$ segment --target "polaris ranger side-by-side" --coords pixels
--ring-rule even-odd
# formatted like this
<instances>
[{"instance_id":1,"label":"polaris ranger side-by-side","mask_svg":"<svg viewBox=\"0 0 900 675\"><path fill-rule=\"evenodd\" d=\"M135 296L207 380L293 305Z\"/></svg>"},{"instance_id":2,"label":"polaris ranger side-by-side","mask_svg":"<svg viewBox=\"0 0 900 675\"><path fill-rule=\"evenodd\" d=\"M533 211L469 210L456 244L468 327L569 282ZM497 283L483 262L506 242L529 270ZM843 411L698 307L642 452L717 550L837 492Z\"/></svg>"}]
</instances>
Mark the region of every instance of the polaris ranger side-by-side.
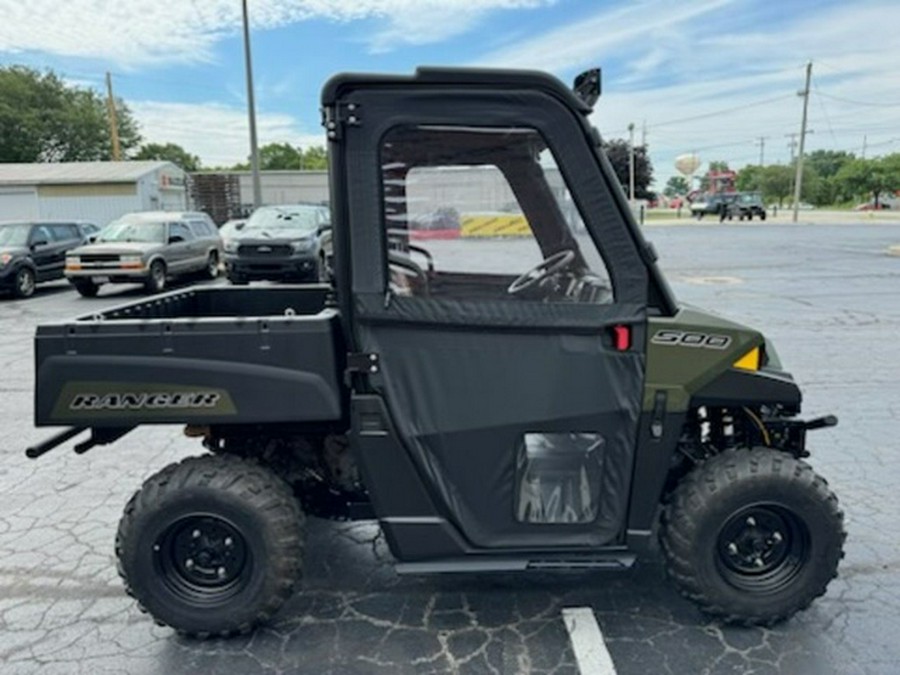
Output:
<instances>
[{"instance_id":1,"label":"polaris ranger side-by-side","mask_svg":"<svg viewBox=\"0 0 900 675\"><path fill-rule=\"evenodd\" d=\"M377 519L402 573L627 568L658 534L669 573L683 593L708 613L742 624L769 624L787 618L824 592L843 554L843 516L828 485L805 463L807 430L836 424L835 418L799 419L801 393L762 334L739 324L677 304L635 222L588 117L599 93L599 71L579 76L574 92L541 72L422 68L413 76L339 75L323 91L323 119L329 142L334 285L190 288L38 329L36 337L36 424L67 429L27 451L33 458L83 433L75 452L116 441L141 424L183 424L210 452L167 467L147 480L125 508L116 539L116 554L127 589L156 620L187 634L203 636L239 633L268 620L297 588L302 566L304 516ZM458 227L424 233L415 227L428 213L459 213Z\"/></svg>"}]
</instances>

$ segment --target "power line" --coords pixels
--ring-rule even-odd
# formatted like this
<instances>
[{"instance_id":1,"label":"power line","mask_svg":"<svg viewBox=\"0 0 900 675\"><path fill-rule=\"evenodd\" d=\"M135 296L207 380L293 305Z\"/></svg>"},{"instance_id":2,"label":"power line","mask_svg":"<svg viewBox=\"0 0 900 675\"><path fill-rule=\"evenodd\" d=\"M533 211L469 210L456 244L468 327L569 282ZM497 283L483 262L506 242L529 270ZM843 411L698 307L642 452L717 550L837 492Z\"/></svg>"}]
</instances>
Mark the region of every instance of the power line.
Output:
<instances>
[{"instance_id":1,"label":"power line","mask_svg":"<svg viewBox=\"0 0 900 675\"><path fill-rule=\"evenodd\" d=\"M651 125L647 125L649 129L703 119L717 116L732 112L739 111L752 107L756 107L778 101L793 98L793 94L787 94L740 105L694 116L661 122Z\"/></svg>"},{"instance_id":2,"label":"power line","mask_svg":"<svg viewBox=\"0 0 900 675\"><path fill-rule=\"evenodd\" d=\"M868 102L850 99L825 93L825 92L818 91L819 95L838 101L855 105L864 106L893 108L900 107L900 103L890 103Z\"/></svg>"}]
</instances>

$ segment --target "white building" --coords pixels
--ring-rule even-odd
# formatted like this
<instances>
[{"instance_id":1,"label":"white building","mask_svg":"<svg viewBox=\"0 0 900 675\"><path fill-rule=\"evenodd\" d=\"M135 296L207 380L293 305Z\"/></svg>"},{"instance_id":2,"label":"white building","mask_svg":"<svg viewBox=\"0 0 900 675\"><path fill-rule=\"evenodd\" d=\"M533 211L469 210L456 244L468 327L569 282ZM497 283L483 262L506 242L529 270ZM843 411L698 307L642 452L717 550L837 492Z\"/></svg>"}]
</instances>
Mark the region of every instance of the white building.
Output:
<instances>
[{"instance_id":1,"label":"white building","mask_svg":"<svg viewBox=\"0 0 900 675\"><path fill-rule=\"evenodd\" d=\"M151 210L184 210L188 208L184 172L173 163L162 161L124 161L120 162L85 162L18 164L0 164L0 221L31 219L56 220L86 220L102 226L128 212Z\"/></svg>"}]
</instances>

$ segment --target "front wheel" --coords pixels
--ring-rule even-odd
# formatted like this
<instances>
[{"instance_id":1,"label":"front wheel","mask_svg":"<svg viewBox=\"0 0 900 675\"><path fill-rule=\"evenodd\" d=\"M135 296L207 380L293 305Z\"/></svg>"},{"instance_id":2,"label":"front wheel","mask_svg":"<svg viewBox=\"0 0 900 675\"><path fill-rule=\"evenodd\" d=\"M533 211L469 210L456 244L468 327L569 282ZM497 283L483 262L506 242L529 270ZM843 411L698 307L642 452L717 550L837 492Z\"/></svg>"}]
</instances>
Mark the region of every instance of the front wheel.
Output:
<instances>
[{"instance_id":1,"label":"front wheel","mask_svg":"<svg viewBox=\"0 0 900 675\"><path fill-rule=\"evenodd\" d=\"M837 499L820 476L807 464L781 452L765 448L728 450L691 471L675 489L664 513L660 538L669 573L684 595L698 604L702 610L730 622L748 625L770 625L785 620L823 594L829 582L837 575L845 534Z\"/></svg>"},{"instance_id":2,"label":"front wheel","mask_svg":"<svg viewBox=\"0 0 900 675\"><path fill-rule=\"evenodd\" d=\"M35 273L31 268L22 266L17 272L15 276L13 290L14 296L18 298L27 298L32 296L35 292L36 280Z\"/></svg>"},{"instance_id":3,"label":"front wheel","mask_svg":"<svg viewBox=\"0 0 900 675\"><path fill-rule=\"evenodd\" d=\"M145 282L145 289L151 293L158 293L164 290L166 283L166 278L167 272L165 263L161 260L156 260L151 263L148 276Z\"/></svg>"},{"instance_id":4,"label":"front wheel","mask_svg":"<svg viewBox=\"0 0 900 675\"><path fill-rule=\"evenodd\" d=\"M191 458L170 466L148 479L127 505L116 535L116 551L121 575L128 591L158 622L195 637L225 636L247 632L270 618L290 596L301 574L304 516L288 485L270 470L243 459L222 455Z\"/></svg>"},{"instance_id":5,"label":"front wheel","mask_svg":"<svg viewBox=\"0 0 900 675\"><path fill-rule=\"evenodd\" d=\"M72 282L76 290L82 297L91 298L95 297L98 293L100 287L90 279L83 279Z\"/></svg>"}]
</instances>

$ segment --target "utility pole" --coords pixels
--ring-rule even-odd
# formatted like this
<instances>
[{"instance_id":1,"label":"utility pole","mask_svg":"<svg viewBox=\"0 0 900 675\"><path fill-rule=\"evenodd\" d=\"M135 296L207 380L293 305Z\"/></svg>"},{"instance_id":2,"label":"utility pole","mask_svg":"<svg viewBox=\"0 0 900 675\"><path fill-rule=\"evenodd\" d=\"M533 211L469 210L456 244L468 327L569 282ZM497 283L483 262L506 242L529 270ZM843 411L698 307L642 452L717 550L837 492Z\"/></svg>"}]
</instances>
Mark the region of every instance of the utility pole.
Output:
<instances>
[{"instance_id":1,"label":"utility pole","mask_svg":"<svg viewBox=\"0 0 900 675\"><path fill-rule=\"evenodd\" d=\"M248 107L249 124L250 132L251 166L253 189L254 209L260 207L262 202L259 168L259 158L257 138L254 93L252 74L251 52L247 0L242 0L243 28Z\"/></svg>"},{"instance_id":2,"label":"utility pole","mask_svg":"<svg viewBox=\"0 0 900 675\"><path fill-rule=\"evenodd\" d=\"M798 219L799 204L801 195L804 157L805 139L807 131L808 102L809 100L812 66L812 61L807 63L806 70L805 86L803 91L798 94L804 98L803 108L796 173L794 191L794 197L792 221L796 223Z\"/></svg>"},{"instance_id":3,"label":"utility pole","mask_svg":"<svg viewBox=\"0 0 900 675\"><path fill-rule=\"evenodd\" d=\"M121 161L121 152L117 122L117 115L113 93L111 75L108 70L106 73L107 97L107 102L110 132L112 147L112 157L114 161Z\"/></svg>"},{"instance_id":4,"label":"utility pole","mask_svg":"<svg viewBox=\"0 0 900 675\"><path fill-rule=\"evenodd\" d=\"M641 141L641 147L646 148L646 144L647 130L646 120L643 120L642 124Z\"/></svg>"},{"instance_id":5,"label":"utility pole","mask_svg":"<svg viewBox=\"0 0 900 675\"><path fill-rule=\"evenodd\" d=\"M800 133L795 132L793 133L785 134L785 137L791 138L787 145L790 150L790 164L794 165L795 160L796 156L796 150L798 143L797 139Z\"/></svg>"},{"instance_id":6,"label":"utility pole","mask_svg":"<svg viewBox=\"0 0 900 675\"><path fill-rule=\"evenodd\" d=\"M629 145L629 198L633 209L634 208L635 190L635 168L634 145L634 123L630 123L628 128L630 136Z\"/></svg>"},{"instance_id":7,"label":"utility pole","mask_svg":"<svg viewBox=\"0 0 900 675\"><path fill-rule=\"evenodd\" d=\"M760 154L759 165L764 167L764 154L765 142L769 137L762 136L758 138L757 146L758 144L760 148Z\"/></svg>"},{"instance_id":8,"label":"utility pole","mask_svg":"<svg viewBox=\"0 0 900 675\"><path fill-rule=\"evenodd\" d=\"M861 158L865 159L866 155L867 145L867 135L864 135L864 139L863 140Z\"/></svg>"}]
</instances>

